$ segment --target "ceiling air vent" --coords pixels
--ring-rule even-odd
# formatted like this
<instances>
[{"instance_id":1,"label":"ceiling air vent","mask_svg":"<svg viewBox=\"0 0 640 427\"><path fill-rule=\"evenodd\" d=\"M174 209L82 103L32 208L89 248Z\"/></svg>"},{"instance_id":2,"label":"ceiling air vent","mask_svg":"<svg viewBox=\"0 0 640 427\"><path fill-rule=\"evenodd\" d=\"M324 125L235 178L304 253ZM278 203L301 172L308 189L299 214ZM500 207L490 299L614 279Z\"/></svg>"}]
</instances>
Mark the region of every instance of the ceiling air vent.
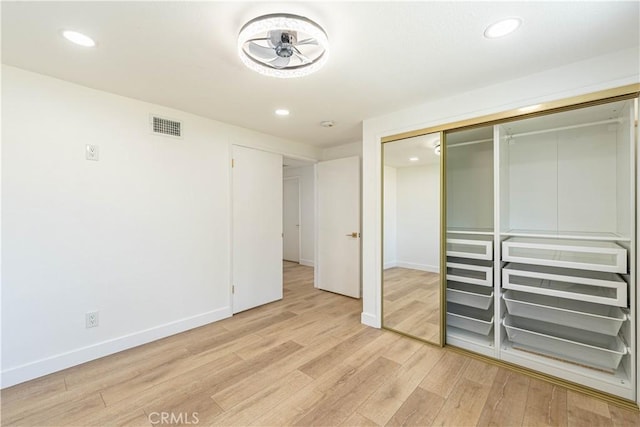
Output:
<instances>
[{"instance_id":1,"label":"ceiling air vent","mask_svg":"<svg viewBox=\"0 0 640 427\"><path fill-rule=\"evenodd\" d=\"M180 138L182 137L182 122L152 115L151 118L152 132L158 135L162 135Z\"/></svg>"}]
</instances>

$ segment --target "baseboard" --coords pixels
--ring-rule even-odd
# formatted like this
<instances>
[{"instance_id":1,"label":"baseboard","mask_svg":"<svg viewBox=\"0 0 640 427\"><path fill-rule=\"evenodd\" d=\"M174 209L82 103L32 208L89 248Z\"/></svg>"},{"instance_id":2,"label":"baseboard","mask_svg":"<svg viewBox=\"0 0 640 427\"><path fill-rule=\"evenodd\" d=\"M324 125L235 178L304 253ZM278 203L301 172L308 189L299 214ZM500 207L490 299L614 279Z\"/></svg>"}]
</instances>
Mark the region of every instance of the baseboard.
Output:
<instances>
[{"instance_id":1,"label":"baseboard","mask_svg":"<svg viewBox=\"0 0 640 427\"><path fill-rule=\"evenodd\" d=\"M362 312L361 315L361 323L368 326L376 328L380 328L381 326L381 322L379 318L378 317L368 313Z\"/></svg>"},{"instance_id":2,"label":"baseboard","mask_svg":"<svg viewBox=\"0 0 640 427\"><path fill-rule=\"evenodd\" d=\"M305 266L314 267L314 262L313 260L301 259L299 260L299 264Z\"/></svg>"},{"instance_id":3,"label":"baseboard","mask_svg":"<svg viewBox=\"0 0 640 427\"><path fill-rule=\"evenodd\" d=\"M385 270L391 268L397 267L397 262L395 261L391 261L389 262L388 262L383 265L383 269Z\"/></svg>"},{"instance_id":4,"label":"baseboard","mask_svg":"<svg viewBox=\"0 0 640 427\"><path fill-rule=\"evenodd\" d=\"M165 324L135 333L97 343L92 345L77 349L25 364L2 371L0 388L4 388L30 380L96 359L160 339L230 317L232 314L230 306L222 308Z\"/></svg>"},{"instance_id":5,"label":"baseboard","mask_svg":"<svg viewBox=\"0 0 640 427\"><path fill-rule=\"evenodd\" d=\"M437 273L440 271L439 266L435 266L423 264L414 263L399 261L396 264L397 268L398 267L417 270L430 272Z\"/></svg>"}]
</instances>

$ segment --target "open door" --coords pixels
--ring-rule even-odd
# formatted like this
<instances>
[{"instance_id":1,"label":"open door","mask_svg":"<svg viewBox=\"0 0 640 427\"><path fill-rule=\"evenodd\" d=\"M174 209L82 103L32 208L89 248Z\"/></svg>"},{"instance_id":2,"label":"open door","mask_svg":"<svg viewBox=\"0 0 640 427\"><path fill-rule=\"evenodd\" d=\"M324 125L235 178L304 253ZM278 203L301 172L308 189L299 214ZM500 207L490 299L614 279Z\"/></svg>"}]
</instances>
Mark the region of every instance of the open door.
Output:
<instances>
[{"instance_id":1,"label":"open door","mask_svg":"<svg viewBox=\"0 0 640 427\"><path fill-rule=\"evenodd\" d=\"M283 187L284 192L283 195L283 260L290 261L298 263L300 259L300 191L299 178L295 177L284 178Z\"/></svg>"},{"instance_id":2,"label":"open door","mask_svg":"<svg viewBox=\"0 0 640 427\"><path fill-rule=\"evenodd\" d=\"M232 219L233 223L232 250L233 313L237 313L257 306L281 299L283 295L282 260L282 218L283 196L282 155L275 154L239 146L233 146L232 181Z\"/></svg>"},{"instance_id":3,"label":"open door","mask_svg":"<svg viewBox=\"0 0 640 427\"><path fill-rule=\"evenodd\" d=\"M360 271L361 271L360 260L361 245L360 240L360 200L361 196L360 175L360 157L352 157L322 162L318 163L316 168L317 178L317 219L316 284L318 288L356 298L360 298L361 294Z\"/></svg>"}]
</instances>

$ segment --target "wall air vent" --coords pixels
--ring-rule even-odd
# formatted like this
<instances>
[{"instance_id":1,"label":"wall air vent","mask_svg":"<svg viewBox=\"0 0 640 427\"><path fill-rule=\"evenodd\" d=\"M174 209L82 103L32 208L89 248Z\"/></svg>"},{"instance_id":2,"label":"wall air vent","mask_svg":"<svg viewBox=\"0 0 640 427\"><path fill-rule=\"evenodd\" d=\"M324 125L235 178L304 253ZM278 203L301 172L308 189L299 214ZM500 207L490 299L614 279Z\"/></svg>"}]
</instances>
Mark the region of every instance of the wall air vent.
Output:
<instances>
[{"instance_id":1,"label":"wall air vent","mask_svg":"<svg viewBox=\"0 0 640 427\"><path fill-rule=\"evenodd\" d=\"M153 115L152 114L151 119L152 133L159 135L169 136L173 137L182 138L182 123L179 121L169 119Z\"/></svg>"}]
</instances>

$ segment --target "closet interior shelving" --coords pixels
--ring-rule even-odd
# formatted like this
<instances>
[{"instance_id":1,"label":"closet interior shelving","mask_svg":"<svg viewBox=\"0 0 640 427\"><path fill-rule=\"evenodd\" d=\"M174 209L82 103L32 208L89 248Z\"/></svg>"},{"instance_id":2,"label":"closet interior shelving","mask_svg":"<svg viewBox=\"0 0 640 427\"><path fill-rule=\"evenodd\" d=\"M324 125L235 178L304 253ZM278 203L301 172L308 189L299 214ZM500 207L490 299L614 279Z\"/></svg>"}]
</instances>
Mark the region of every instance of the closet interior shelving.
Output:
<instances>
[{"instance_id":1,"label":"closet interior shelving","mask_svg":"<svg viewBox=\"0 0 640 427\"><path fill-rule=\"evenodd\" d=\"M638 99L626 99L485 126L446 132L447 268L447 344L515 364L626 399L636 401L637 344L635 219L636 215L635 180L636 133L634 127Z\"/></svg>"}]
</instances>

